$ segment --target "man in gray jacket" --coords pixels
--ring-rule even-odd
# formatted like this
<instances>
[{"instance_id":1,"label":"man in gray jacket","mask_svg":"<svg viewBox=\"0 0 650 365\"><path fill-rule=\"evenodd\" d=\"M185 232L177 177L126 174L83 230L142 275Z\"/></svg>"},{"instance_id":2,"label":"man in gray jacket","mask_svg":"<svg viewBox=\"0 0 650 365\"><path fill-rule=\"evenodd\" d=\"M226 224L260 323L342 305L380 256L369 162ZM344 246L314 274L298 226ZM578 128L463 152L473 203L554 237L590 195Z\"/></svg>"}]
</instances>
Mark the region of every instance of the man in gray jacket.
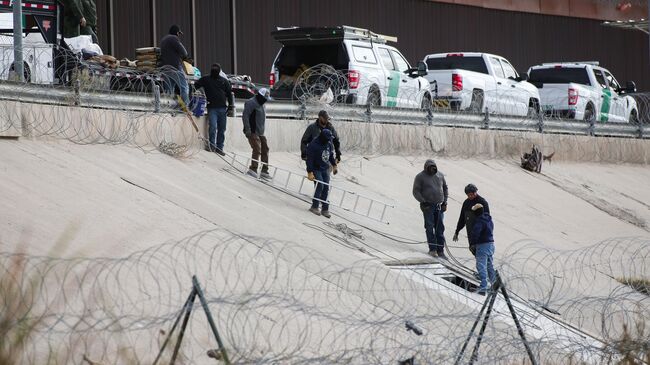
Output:
<instances>
[{"instance_id":1,"label":"man in gray jacket","mask_svg":"<svg viewBox=\"0 0 650 365\"><path fill-rule=\"evenodd\" d=\"M255 96L245 102L242 117L244 127L243 131L248 140L252 150L252 160L247 174L257 178L258 162L261 154L262 167L260 176L268 180L271 177L268 172L268 155L269 149L265 135L264 137L265 121L265 109L264 104L269 98L269 91L265 88L261 88Z\"/></svg>"},{"instance_id":2,"label":"man in gray jacket","mask_svg":"<svg viewBox=\"0 0 650 365\"><path fill-rule=\"evenodd\" d=\"M425 227L425 231L429 248L429 255L435 257L446 258L444 251L445 242L444 231L444 213L447 209L448 189L444 176L438 169L434 160L430 159L424 163L424 170L415 177L413 185L413 195L420 204L420 208L423 212Z\"/></svg>"}]
</instances>

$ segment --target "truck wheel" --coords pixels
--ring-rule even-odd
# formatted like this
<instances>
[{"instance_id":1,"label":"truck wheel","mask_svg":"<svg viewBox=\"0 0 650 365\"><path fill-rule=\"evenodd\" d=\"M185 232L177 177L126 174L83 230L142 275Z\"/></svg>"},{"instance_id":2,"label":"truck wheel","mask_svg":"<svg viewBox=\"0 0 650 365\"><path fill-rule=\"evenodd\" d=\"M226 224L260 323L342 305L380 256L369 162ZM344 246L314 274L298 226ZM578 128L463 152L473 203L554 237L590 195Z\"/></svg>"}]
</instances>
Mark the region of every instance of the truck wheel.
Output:
<instances>
[{"instance_id":1,"label":"truck wheel","mask_svg":"<svg viewBox=\"0 0 650 365\"><path fill-rule=\"evenodd\" d=\"M531 98L529 102L528 112L527 116L532 119L536 119L539 115L540 111L539 101L537 99Z\"/></svg>"},{"instance_id":2,"label":"truck wheel","mask_svg":"<svg viewBox=\"0 0 650 365\"><path fill-rule=\"evenodd\" d=\"M381 104L381 96L379 90L374 86L372 86L369 91L367 101L367 105L376 106L380 106Z\"/></svg>"},{"instance_id":3,"label":"truck wheel","mask_svg":"<svg viewBox=\"0 0 650 365\"><path fill-rule=\"evenodd\" d=\"M638 115L636 110L632 110L632 111L629 118L628 122L631 124L639 124L639 122Z\"/></svg>"},{"instance_id":4,"label":"truck wheel","mask_svg":"<svg viewBox=\"0 0 650 365\"><path fill-rule=\"evenodd\" d=\"M472 93L472 98L470 103L469 110L470 111L474 113L481 113L483 109L484 95L483 90L475 89L474 89Z\"/></svg>"},{"instance_id":5,"label":"truck wheel","mask_svg":"<svg viewBox=\"0 0 650 365\"><path fill-rule=\"evenodd\" d=\"M587 105L584 115L583 120L587 122L590 122L595 119L595 116L593 104L592 105L591 103Z\"/></svg>"}]
</instances>

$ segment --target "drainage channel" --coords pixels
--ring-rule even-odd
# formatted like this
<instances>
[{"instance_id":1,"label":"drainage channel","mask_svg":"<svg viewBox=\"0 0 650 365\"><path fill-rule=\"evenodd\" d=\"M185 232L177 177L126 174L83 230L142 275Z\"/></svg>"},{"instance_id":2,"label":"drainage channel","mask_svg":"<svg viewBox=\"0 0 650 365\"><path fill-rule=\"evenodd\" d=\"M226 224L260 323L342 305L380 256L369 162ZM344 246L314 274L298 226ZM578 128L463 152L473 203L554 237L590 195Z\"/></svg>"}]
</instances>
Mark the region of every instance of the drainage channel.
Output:
<instances>
[{"instance_id":1,"label":"drainage channel","mask_svg":"<svg viewBox=\"0 0 650 365\"><path fill-rule=\"evenodd\" d=\"M422 284L459 303L473 307L478 311L486 297L471 292L480 286L478 280L464 268L459 268L450 263L432 262L403 262L396 261L383 263L391 269L418 283ZM553 339L559 343L561 348L565 350L569 349L586 361L591 362L594 358L594 354L589 352L589 348L597 348L603 344L602 340L584 330L568 323L560 317L542 313L531 301L520 297L511 299L519 320L524 327L527 336L532 336L528 339L544 340ZM495 303L494 312L499 320L514 326L509 316L504 298L499 294Z\"/></svg>"}]
</instances>

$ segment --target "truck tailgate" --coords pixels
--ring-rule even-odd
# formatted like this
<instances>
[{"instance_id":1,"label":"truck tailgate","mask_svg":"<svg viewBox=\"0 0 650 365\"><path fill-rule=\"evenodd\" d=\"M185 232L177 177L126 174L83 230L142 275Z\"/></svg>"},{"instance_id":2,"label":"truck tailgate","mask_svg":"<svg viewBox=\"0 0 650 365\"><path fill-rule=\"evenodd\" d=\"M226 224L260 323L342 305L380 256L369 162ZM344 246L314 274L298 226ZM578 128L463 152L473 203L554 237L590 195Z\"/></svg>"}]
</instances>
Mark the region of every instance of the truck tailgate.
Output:
<instances>
[{"instance_id":1,"label":"truck tailgate","mask_svg":"<svg viewBox=\"0 0 650 365\"><path fill-rule=\"evenodd\" d=\"M460 73L460 70L429 70L425 78L429 81L434 97L448 97L452 95L452 73Z\"/></svg>"},{"instance_id":2,"label":"truck tailgate","mask_svg":"<svg viewBox=\"0 0 650 365\"><path fill-rule=\"evenodd\" d=\"M550 110L559 109L565 109L569 108L568 99L568 90L572 87L577 89L579 85L571 84L544 84L538 89L540 94L541 104L542 110L546 111Z\"/></svg>"}]
</instances>

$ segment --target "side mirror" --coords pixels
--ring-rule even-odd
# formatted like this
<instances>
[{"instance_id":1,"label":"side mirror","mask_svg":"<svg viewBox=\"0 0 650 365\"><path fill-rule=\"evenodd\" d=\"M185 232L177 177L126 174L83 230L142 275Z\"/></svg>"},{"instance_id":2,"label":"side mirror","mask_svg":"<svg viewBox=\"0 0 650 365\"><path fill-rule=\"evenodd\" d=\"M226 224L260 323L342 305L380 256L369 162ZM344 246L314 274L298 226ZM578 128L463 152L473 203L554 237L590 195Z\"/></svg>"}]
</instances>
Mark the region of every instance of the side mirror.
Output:
<instances>
[{"instance_id":1,"label":"side mirror","mask_svg":"<svg viewBox=\"0 0 650 365\"><path fill-rule=\"evenodd\" d=\"M517 77L516 81L520 82L524 81L528 81L528 79L529 79L527 74L525 73L521 74L520 73L519 77Z\"/></svg>"},{"instance_id":2,"label":"side mirror","mask_svg":"<svg viewBox=\"0 0 650 365\"><path fill-rule=\"evenodd\" d=\"M624 88L625 93L634 93L637 91L636 87L635 82L631 81L628 81L627 80L625 90Z\"/></svg>"},{"instance_id":3,"label":"side mirror","mask_svg":"<svg viewBox=\"0 0 650 365\"><path fill-rule=\"evenodd\" d=\"M419 61L417 65L417 72L418 76L426 76L428 73L428 68L425 62L421 61Z\"/></svg>"}]
</instances>

